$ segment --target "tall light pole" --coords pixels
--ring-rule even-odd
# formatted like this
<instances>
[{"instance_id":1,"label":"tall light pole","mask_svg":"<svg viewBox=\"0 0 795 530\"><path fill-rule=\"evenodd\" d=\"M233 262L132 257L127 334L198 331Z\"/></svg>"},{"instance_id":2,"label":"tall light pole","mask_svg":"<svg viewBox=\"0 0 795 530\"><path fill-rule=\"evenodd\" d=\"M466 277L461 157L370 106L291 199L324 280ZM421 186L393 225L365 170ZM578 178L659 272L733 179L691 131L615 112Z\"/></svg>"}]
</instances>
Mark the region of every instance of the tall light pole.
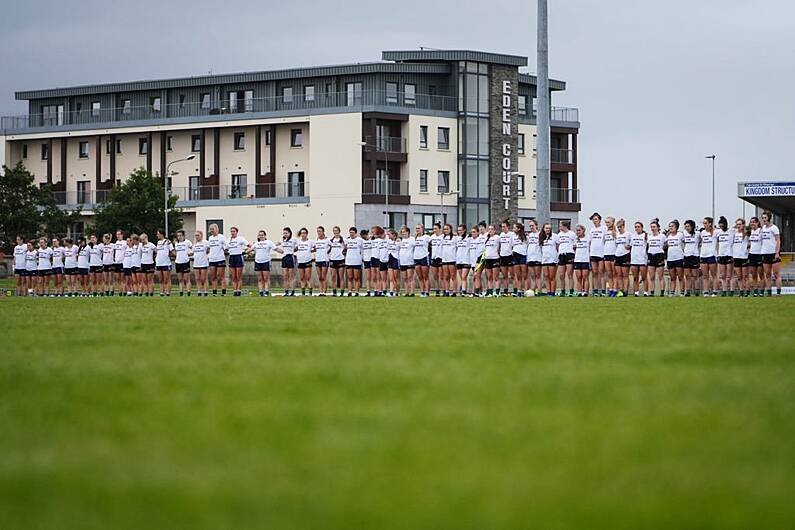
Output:
<instances>
[{"instance_id":1,"label":"tall light pole","mask_svg":"<svg viewBox=\"0 0 795 530\"><path fill-rule=\"evenodd\" d=\"M167 166L164 178L164 229L166 238L169 238L168 213L168 206L169 190L168 179L172 176L171 167L174 164L192 160L196 157L193 153L183 158L172 161Z\"/></svg>"},{"instance_id":2,"label":"tall light pole","mask_svg":"<svg viewBox=\"0 0 795 530\"><path fill-rule=\"evenodd\" d=\"M540 227L550 220L550 125L551 108L549 86L548 55L548 17L547 0L537 0L537 114L536 118L537 126L537 165L536 196L536 217Z\"/></svg>"},{"instance_id":3,"label":"tall light pole","mask_svg":"<svg viewBox=\"0 0 795 530\"><path fill-rule=\"evenodd\" d=\"M712 215L713 221L715 218L715 165L716 155L712 154L704 157L707 159L712 159Z\"/></svg>"}]
</instances>

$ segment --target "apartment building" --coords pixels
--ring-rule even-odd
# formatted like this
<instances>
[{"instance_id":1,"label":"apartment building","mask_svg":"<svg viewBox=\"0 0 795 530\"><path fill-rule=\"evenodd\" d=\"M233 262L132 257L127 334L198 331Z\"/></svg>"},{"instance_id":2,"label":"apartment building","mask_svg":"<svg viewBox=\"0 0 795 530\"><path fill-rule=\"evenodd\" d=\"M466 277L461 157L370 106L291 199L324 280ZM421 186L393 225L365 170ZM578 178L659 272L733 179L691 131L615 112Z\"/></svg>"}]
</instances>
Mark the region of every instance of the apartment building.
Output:
<instances>
[{"instance_id":1,"label":"apartment building","mask_svg":"<svg viewBox=\"0 0 795 530\"><path fill-rule=\"evenodd\" d=\"M378 62L19 91L15 98L29 102L28 115L2 117L3 152L8 165L22 161L41 185L51 185L58 203L69 209L80 205L88 224L97 205L136 168L143 167L159 177L178 197L187 230L204 229L212 222L226 230L235 224L251 239L261 227L275 234L283 227L399 225L442 220L452 223L534 218L535 212L535 77L519 71L527 65L527 57L476 51L446 50L385 51ZM577 108L552 107L552 217L576 220L580 208L577 167L577 139L580 125ZM550 80L551 94L565 89L564 81Z\"/></svg>"}]
</instances>

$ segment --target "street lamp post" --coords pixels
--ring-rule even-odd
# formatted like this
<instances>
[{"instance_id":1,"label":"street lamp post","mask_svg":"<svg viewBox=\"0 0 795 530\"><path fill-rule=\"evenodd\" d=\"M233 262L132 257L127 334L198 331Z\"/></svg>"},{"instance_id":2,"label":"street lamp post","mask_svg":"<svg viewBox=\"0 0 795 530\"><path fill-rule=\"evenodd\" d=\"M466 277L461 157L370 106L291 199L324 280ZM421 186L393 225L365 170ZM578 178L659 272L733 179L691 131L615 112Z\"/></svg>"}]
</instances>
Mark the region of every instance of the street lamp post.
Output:
<instances>
[{"instance_id":1,"label":"street lamp post","mask_svg":"<svg viewBox=\"0 0 795 530\"><path fill-rule=\"evenodd\" d=\"M549 69L548 36L548 11L547 0L537 0L537 114L536 118L537 128L537 147L536 216L540 225L550 220L550 128L551 108L548 73Z\"/></svg>"},{"instance_id":2,"label":"street lamp post","mask_svg":"<svg viewBox=\"0 0 795 530\"><path fill-rule=\"evenodd\" d=\"M712 215L713 221L715 218L715 165L716 155L712 154L704 157L707 159L712 159Z\"/></svg>"},{"instance_id":3,"label":"street lamp post","mask_svg":"<svg viewBox=\"0 0 795 530\"><path fill-rule=\"evenodd\" d=\"M196 157L193 153L183 158L172 161L167 166L164 178L164 229L166 238L168 238L169 231L168 220L168 203L169 191L168 178L172 176L171 167L174 164L192 160Z\"/></svg>"}]
</instances>

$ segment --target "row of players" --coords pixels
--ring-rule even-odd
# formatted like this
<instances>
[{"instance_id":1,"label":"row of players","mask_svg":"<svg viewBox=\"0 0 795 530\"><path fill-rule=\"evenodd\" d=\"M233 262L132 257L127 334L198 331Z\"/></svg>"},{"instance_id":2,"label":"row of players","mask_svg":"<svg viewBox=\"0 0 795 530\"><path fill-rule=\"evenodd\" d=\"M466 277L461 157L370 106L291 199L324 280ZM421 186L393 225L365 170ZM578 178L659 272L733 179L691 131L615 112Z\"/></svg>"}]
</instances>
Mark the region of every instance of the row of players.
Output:
<instances>
[{"instance_id":1,"label":"row of players","mask_svg":"<svg viewBox=\"0 0 795 530\"><path fill-rule=\"evenodd\" d=\"M249 242L232 226L228 239L212 224L207 241L199 230L191 243L180 229L173 245L160 230L155 244L144 234L126 237L120 230L114 243L107 233L99 243L95 235L77 242L53 240L50 248L45 238L25 244L19 237L14 251L19 293L49 294L50 276L54 277L55 295L76 294L78 281L82 293L100 295L125 294L154 295L153 274L158 274L163 296L171 295L171 270L173 257L181 294L191 294L191 261L199 296L227 292L225 268L229 267L234 296L240 296L245 253L253 257L260 295L269 295L272 253L281 254L285 293L294 296L296 279L303 294L312 294L313 266L316 270L321 294L326 294L330 283L333 294L357 295L366 280L368 295L395 295L403 288L407 295L414 296L415 279L421 296L430 296L432 286L437 295L556 294L571 296L623 296L633 291L636 296L667 292L663 270L669 269L668 295L719 295L771 295L774 281L780 294L780 235L768 211L761 219L737 219L732 228L722 216L716 228L711 217L705 217L699 230L691 219L682 226L674 219L663 232L658 220L652 220L647 233L642 222L635 222L631 233L624 220L592 214L589 230L580 224L572 231L568 221L561 221L556 234L549 223L540 228L531 220L527 231L522 224L503 222L499 230L484 223L472 227L435 224L430 236L420 223L412 235L406 226L397 231L374 226L370 231L351 228L344 239L338 226L328 238L323 227L317 227L317 237L311 240L305 227L294 238L291 228L284 228L281 241L275 243L261 230L255 242ZM468 292L471 274L472 292Z\"/></svg>"}]
</instances>

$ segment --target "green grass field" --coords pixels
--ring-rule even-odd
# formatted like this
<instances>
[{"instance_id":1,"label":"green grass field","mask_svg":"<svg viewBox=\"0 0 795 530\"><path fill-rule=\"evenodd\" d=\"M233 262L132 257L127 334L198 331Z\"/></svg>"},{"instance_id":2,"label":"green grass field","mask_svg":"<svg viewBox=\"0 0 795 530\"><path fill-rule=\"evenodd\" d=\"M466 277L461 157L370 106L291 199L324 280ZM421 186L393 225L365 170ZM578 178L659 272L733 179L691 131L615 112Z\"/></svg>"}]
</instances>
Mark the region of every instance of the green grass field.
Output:
<instances>
[{"instance_id":1,"label":"green grass field","mask_svg":"<svg viewBox=\"0 0 795 530\"><path fill-rule=\"evenodd\" d=\"M0 529L57 529L441 529L785 529L795 524L795 296L772 299L607 300L315 299L0 299L4 341L0 361Z\"/></svg>"}]
</instances>

